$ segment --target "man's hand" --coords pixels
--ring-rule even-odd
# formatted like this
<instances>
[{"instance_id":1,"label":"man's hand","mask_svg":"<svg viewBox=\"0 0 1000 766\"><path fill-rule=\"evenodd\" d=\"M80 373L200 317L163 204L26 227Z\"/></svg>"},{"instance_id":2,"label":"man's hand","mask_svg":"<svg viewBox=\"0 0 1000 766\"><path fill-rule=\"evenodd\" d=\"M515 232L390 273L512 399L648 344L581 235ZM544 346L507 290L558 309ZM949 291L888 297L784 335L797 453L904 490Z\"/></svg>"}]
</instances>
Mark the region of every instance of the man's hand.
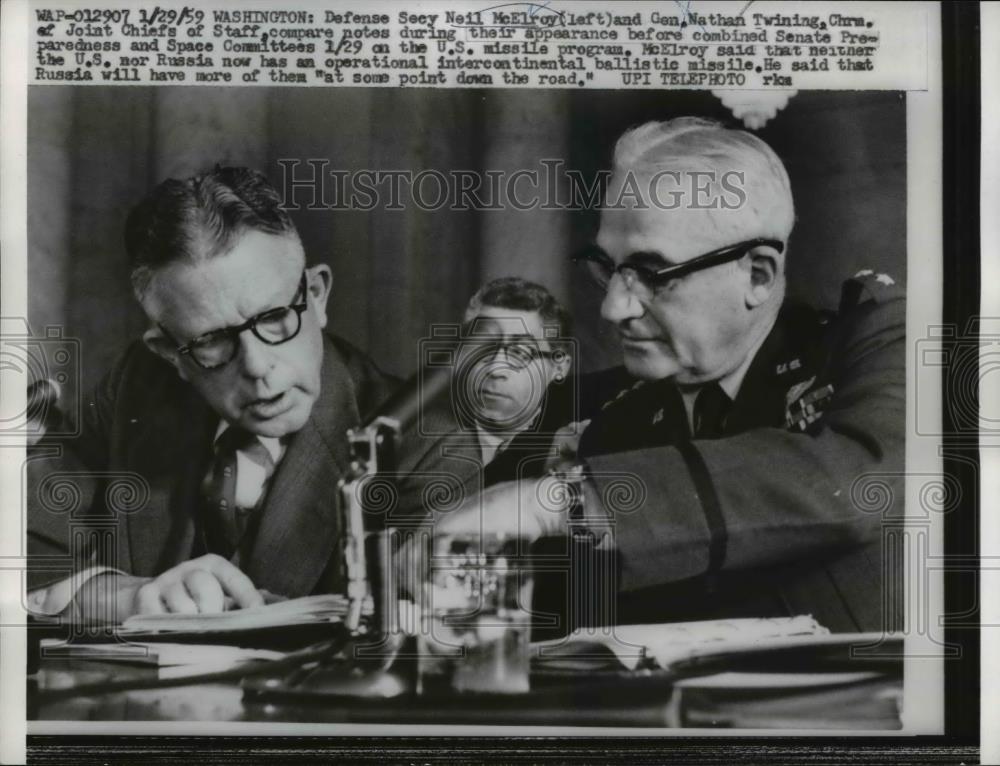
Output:
<instances>
[{"instance_id":1,"label":"man's hand","mask_svg":"<svg viewBox=\"0 0 1000 766\"><path fill-rule=\"evenodd\" d=\"M546 470L567 471L578 463L578 452L580 437L592 421L588 420L575 422L561 428L554 434L551 453L546 463Z\"/></svg>"},{"instance_id":2,"label":"man's hand","mask_svg":"<svg viewBox=\"0 0 1000 766\"><path fill-rule=\"evenodd\" d=\"M75 601L78 619L119 623L131 616L141 614L180 613L186 614L220 612L230 608L244 608L264 605L264 598L247 576L229 561L215 554L209 554L184 562L153 578L144 578L115 574L98 575L85 584Z\"/></svg>"},{"instance_id":3,"label":"man's hand","mask_svg":"<svg viewBox=\"0 0 1000 766\"><path fill-rule=\"evenodd\" d=\"M436 521L433 532L435 536L482 532L534 540L542 537L566 534L570 495L562 480L549 476L536 480L513 481L494 485Z\"/></svg>"}]
</instances>

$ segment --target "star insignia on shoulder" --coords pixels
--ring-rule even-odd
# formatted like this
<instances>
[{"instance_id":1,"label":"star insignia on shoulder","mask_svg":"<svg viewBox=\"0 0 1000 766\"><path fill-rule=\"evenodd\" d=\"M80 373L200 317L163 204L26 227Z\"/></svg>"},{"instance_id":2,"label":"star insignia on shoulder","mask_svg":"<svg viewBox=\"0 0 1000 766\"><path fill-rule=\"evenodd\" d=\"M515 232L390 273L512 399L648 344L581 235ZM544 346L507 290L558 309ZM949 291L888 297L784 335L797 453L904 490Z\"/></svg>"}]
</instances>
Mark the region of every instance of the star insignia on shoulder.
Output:
<instances>
[{"instance_id":1,"label":"star insignia on shoulder","mask_svg":"<svg viewBox=\"0 0 1000 766\"><path fill-rule=\"evenodd\" d=\"M612 405L621 400L629 393L638 389L643 385L644 381L641 380L636 382L629 387L622 389L611 399L605 402L601 407L602 410L606 410Z\"/></svg>"},{"instance_id":2,"label":"star insignia on shoulder","mask_svg":"<svg viewBox=\"0 0 1000 766\"><path fill-rule=\"evenodd\" d=\"M887 286L895 285L895 280L887 274L883 273L877 273L870 269L862 269L855 274L853 278L856 279L870 278L874 281Z\"/></svg>"}]
</instances>

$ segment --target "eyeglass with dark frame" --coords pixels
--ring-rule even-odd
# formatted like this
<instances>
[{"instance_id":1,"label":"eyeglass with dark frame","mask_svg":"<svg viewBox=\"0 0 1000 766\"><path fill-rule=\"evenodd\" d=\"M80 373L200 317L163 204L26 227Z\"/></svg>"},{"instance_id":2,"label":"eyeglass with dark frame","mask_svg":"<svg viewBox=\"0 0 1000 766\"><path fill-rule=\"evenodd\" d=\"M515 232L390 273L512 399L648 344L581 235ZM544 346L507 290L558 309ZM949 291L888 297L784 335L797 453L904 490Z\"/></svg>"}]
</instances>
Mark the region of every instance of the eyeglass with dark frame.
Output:
<instances>
[{"instance_id":1,"label":"eyeglass with dark frame","mask_svg":"<svg viewBox=\"0 0 1000 766\"><path fill-rule=\"evenodd\" d=\"M537 360L545 358L551 359L559 357L562 352L558 350L542 350L535 339L512 339L489 335L471 335L463 338L462 343L472 356L472 360L476 362L494 358L498 352L502 349L510 367L517 369L524 369Z\"/></svg>"},{"instance_id":2,"label":"eyeglass with dark frame","mask_svg":"<svg viewBox=\"0 0 1000 766\"><path fill-rule=\"evenodd\" d=\"M773 248L779 253L783 252L785 244L778 240L758 238L748 240L703 254L682 263L657 269L627 261L616 265L608 254L596 244L589 245L573 255L571 259L574 264L585 266L591 279L602 289L606 290L614 274L620 273L630 293L637 281L651 292L663 287L671 281L705 269L740 259L754 248L764 246ZM631 253L628 258L640 256L660 258L659 254L648 252Z\"/></svg>"},{"instance_id":3,"label":"eyeglass with dark frame","mask_svg":"<svg viewBox=\"0 0 1000 766\"><path fill-rule=\"evenodd\" d=\"M263 343L275 346L290 341L298 335L302 325L301 315L308 308L307 291L307 273L304 269L297 290L290 305L270 309L252 317L240 325L221 329L206 333L177 348L177 353L188 356L202 369L211 370L222 368L234 359L238 350L238 336L248 329ZM161 326L161 330L173 340L168 331ZM301 293L301 302L296 300Z\"/></svg>"}]
</instances>

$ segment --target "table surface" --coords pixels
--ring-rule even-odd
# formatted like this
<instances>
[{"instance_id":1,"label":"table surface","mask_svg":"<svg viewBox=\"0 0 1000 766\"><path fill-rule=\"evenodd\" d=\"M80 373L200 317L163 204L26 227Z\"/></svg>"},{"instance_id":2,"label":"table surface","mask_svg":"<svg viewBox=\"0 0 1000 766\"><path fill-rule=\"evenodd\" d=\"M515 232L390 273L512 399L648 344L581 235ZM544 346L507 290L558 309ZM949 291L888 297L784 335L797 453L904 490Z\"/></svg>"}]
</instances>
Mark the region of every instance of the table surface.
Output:
<instances>
[{"instance_id":1,"label":"table surface","mask_svg":"<svg viewBox=\"0 0 1000 766\"><path fill-rule=\"evenodd\" d=\"M116 662L74 659L43 659L28 685L28 719L36 721L193 722L284 722L458 725L666 727L689 726L735 726L750 721L753 728L778 728L896 730L903 682L898 678L874 678L864 683L838 684L818 689L790 686L781 690L724 690L706 699L704 687L697 690L698 697L685 697L668 676L653 673L605 680L603 684L554 694L543 685L526 694L480 696L456 695L432 698L408 696L389 700L334 698L305 702L289 698L254 700L254 694L245 694L239 679L208 683L193 678L189 685L104 692L95 685L132 681L138 684L154 684L165 670ZM698 699L697 715L681 709L680 702ZM74 694L71 689L86 686L87 694ZM256 682L259 689L266 679Z\"/></svg>"}]
</instances>

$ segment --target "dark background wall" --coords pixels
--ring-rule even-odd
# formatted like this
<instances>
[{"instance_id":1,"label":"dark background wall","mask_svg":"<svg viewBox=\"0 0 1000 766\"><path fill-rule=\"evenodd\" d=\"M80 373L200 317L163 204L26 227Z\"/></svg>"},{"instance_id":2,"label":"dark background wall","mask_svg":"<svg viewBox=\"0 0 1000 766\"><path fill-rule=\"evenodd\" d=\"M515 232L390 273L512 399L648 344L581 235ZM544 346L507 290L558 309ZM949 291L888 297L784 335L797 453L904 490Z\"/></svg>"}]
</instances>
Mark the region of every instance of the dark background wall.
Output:
<instances>
[{"instance_id":1,"label":"dark background wall","mask_svg":"<svg viewBox=\"0 0 1000 766\"><path fill-rule=\"evenodd\" d=\"M129 208L161 179L190 175L219 162L257 166L277 184L283 179L279 160L328 160L328 169L495 170L540 169L540 159L561 159L587 176L607 166L615 138L628 126L692 113L732 121L727 109L708 92L564 91L91 87L34 87L29 90L29 318L35 332L55 324L82 342L83 386L91 386L125 343L143 330L143 318L131 297L121 231ZM597 230L594 212L549 210L426 211L407 204L404 210L298 210L293 213L310 260L329 263L336 277L330 308L333 329L370 352L383 368L401 375L415 370L420 342L433 323L457 321L471 293L488 278L516 273L546 283L575 313L584 370L616 363L614 344L598 318L596 299L567 265L567 255ZM798 212L788 265L791 295L824 306L835 308L841 281L862 268L874 268L905 281L906 121L903 94L867 92L809 92L797 94L758 134L784 159L791 178Z\"/></svg>"}]
</instances>

